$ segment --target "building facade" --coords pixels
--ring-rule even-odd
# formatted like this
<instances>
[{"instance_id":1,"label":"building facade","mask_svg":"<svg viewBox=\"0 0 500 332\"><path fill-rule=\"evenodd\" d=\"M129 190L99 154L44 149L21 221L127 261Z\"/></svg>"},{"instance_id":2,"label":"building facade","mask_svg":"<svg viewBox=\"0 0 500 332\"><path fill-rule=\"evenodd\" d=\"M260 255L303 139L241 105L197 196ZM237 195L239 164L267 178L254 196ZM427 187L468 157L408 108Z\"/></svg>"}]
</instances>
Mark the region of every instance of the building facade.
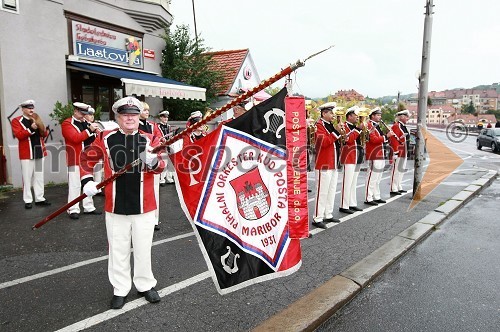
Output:
<instances>
[{"instance_id":1,"label":"building facade","mask_svg":"<svg viewBox=\"0 0 500 332\"><path fill-rule=\"evenodd\" d=\"M171 24L172 16L169 10L169 0L1 0L0 21L0 78L1 144L4 156L2 180L17 187L22 186L17 141L12 135L10 120L22 114L18 104L27 99L35 99L36 111L49 128L50 134L46 143L49 154L45 162L45 180L58 183L67 181L64 147L60 126L49 117L57 100L63 104L81 101L101 109L101 120L113 120L111 105L118 99L126 95L134 95L150 104L152 116L163 109L162 98L205 99L205 89L193 87L161 77L162 51L165 45L162 35L165 27Z\"/></svg>"}]
</instances>

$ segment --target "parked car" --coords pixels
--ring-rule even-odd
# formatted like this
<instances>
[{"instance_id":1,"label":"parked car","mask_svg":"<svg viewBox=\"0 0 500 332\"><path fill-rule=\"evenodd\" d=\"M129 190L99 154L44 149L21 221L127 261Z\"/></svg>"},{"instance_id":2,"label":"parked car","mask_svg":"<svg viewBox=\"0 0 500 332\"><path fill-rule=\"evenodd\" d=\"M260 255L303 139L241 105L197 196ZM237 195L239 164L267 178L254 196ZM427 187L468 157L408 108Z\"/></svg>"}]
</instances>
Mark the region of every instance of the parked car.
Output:
<instances>
[{"instance_id":1,"label":"parked car","mask_svg":"<svg viewBox=\"0 0 500 332\"><path fill-rule=\"evenodd\" d=\"M476 144L479 151L483 147L489 147L494 152L499 152L500 150L500 128L488 128L486 129L482 129L480 133L477 138Z\"/></svg>"}]
</instances>

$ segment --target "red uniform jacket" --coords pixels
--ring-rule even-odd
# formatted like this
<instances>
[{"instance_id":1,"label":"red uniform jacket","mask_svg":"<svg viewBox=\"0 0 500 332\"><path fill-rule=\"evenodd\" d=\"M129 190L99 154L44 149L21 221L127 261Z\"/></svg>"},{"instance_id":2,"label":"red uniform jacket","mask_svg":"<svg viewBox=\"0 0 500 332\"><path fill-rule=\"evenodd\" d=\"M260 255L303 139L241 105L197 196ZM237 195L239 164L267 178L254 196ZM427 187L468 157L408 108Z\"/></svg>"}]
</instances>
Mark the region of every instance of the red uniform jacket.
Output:
<instances>
[{"instance_id":1,"label":"red uniform jacket","mask_svg":"<svg viewBox=\"0 0 500 332\"><path fill-rule=\"evenodd\" d=\"M157 123L145 120L139 120L139 130L143 131L143 132L151 134L159 138L163 137L162 131L159 128Z\"/></svg>"},{"instance_id":2,"label":"red uniform jacket","mask_svg":"<svg viewBox=\"0 0 500 332\"><path fill-rule=\"evenodd\" d=\"M384 159L384 145L387 141L386 137L384 136L382 131L379 125L375 121L370 120L367 125L368 125L368 129L370 133L369 135L369 139L366 143L366 160L380 160Z\"/></svg>"},{"instance_id":3,"label":"red uniform jacket","mask_svg":"<svg viewBox=\"0 0 500 332\"><path fill-rule=\"evenodd\" d=\"M38 159L42 158L47 155L47 154L43 138L47 136L48 132L46 131L44 136L42 137L37 130L31 128L32 120L27 118L23 116L20 116L13 119L11 123L12 129L14 135L19 141L18 147L19 155L19 159L23 160L26 159Z\"/></svg>"},{"instance_id":4,"label":"red uniform jacket","mask_svg":"<svg viewBox=\"0 0 500 332\"><path fill-rule=\"evenodd\" d=\"M62 130L62 135L65 141L66 155L67 166L72 166L79 165L80 161L80 155L85 146L84 142L90 137L92 136L92 132L88 128L88 124L85 120L79 121L73 117L71 117L63 121L61 126Z\"/></svg>"},{"instance_id":5,"label":"red uniform jacket","mask_svg":"<svg viewBox=\"0 0 500 332\"><path fill-rule=\"evenodd\" d=\"M339 167L340 144L339 140L340 136L339 132L335 130L333 124L327 122L322 119L319 119L316 124L316 135L315 144L316 154L315 169L320 170L338 169Z\"/></svg>"},{"instance_id":6,"label":"red uniform jacket","mask_svg":"<svg viewBox=\"0 0 500 332\"><path fill-rule=\"evenodd\" d=\"M401 157L406 157L407 155L409 141L408 136L409 138L409 132L405 124L399 121L394 123L391 129L394 132L395 136L392 136L390 141L394 154L395 154Z\"/></svg>"},{"instance_id":7,"label":"red uniform jacket","mask_svg":"<svg viewBox=\"0 0 500 332\"><path fill-rule=\"evenodd\" d=\"M126 135L119 129L101 132L91 146L83 151L81 158L80 172L83 186L89 181L93 179L93 168L102 158L104 162L104 174L106 178L139 158L147 145L154 147L159 145L159 139L150 134L139 131L131 135ZM152 170L141 162L125 173L119 176L116 180L105 187L105 210L112 213L126 215L132 215L146 213L155 210L157 206L154 193L154 174L160 174L167 164L158 156L158 163Z\"/></svg>"},{"instance_id":8,"label":"red uniform jacket","mask_svg":"<svg viewBox=\"0 0 500 332\"><path fill-rule=\"evenodd\" d=\"M344 123L344 128L346 135L345 143L342 149L341 154L341 164L362 164L364 156L364 149L361 144L360 137L360 130L354 125L348 122Z\"/></svg>"}]
</instances>

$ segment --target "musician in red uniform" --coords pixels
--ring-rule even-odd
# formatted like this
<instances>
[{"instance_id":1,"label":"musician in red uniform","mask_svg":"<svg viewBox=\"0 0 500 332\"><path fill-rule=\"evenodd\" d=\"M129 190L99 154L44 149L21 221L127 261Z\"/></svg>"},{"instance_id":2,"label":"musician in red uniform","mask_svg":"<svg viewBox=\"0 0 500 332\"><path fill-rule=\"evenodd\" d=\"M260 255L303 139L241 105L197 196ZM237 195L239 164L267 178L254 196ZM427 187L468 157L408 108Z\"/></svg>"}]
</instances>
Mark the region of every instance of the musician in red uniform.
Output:
<instances>
[{"instance_id":1,"label":"musician in red uniform","mask_svg":"<svg viewBox=\"0 0 500 332\"><path fill-rule=\"evenodd\" d=\"M31 190L32 185L35 197L35 205L47 206L51 204L44 198L44 166L43 159L47 154L44 142L44 138L48 135L46 129L38 115L34 113L35 105L35 100L27 100L20 104L23 115L13 119L11 123L13 134L19 140L18 149L23 181L23 199L25 203L25 209L32 209L33 198Z\"/></svg>"},{"instance_id":2,"label":"musician in red uniform","mask_svg":"<svg viewBox=\"0 0 500 332\"><path fill-rule=\"evenodd\" d=\"M189 135L185 135L183 138L183 147L188 145L199 139L200 139L206 136L206 132L204 132L200 126L196 130L192 131ZM203 114L199 111L195 111L190 114L190 115L185 126L188 127L202 120Z\"/></svg>"},{"instance_id":3,"label":"musician in red uniform","mask_svg":"<svg viewBox=\"0 0 500 332\"><path fill-rule=\"evenodd\" d=\"M327 228L326 223L331 222L340 222L340 220L333 218L334 203L338 177L338 170L340 166L340 134L339 127L335 128L332 122L334 118L337 108L335 102L329 102L320 106L321 117L316 123L316 137L315 141L316 157L315 161L316 195L315 209L313 226L325 229Z\"/></svg>"},{"instance_id":4,"label":"musician in red uniform","mask_svg":"<svg viewBox=\"0 0 500 332\"><path fill-rule=\"evenodd\" d=\"M74 109L73 116L63 121L61 125L62 135L65 141L66 157L66 161L68 169L68 202L81 195L80 168L80 156L83 149L91 143L94 138L95 134L99 127L96 123L90 123L85 120L84 116L89 114L90 105L80 102L73 103ZM86 197L83 201L84 214L93 214L98 215L102 213L97 211L91 197ZM70 207L67 211L71 219L79 219L80 209L79 202Z\"/></svg>"},{"instance_id":5,"label":"musician in red uniform","mask_svg":"<svg viewBox=\"0 0 500 332\"><path fill-rule=\"evenodd\" d=\"M394 135L394 134L391 130L385 135L380 127L382 112L380 108L376 107L369 112L369 122L367 123L367 127L369 134L369 138L366 144L366 159L368 163L368 168L366 180L365 195L365 204L370 205L376 205L387 202L381 198L380 191L380 183L385 165L384 152L385 143L388 143L388 139Z\"/></svg>"},{"instance_id":6,"label":"musician in red uniform","mask_svg":"<svg viewBox=\"0 0 500 332\"><path fill-rule=\"evenodd\" d=\"M162 137L166 139L174 135L174 131L172 127L168 122L169 116L169 111L165 110L158 114L159 120L158 127L161 133ZM174 182L173 176L173 172L170 168L168 164L164 171L160 175L159 183L161 187L167 184L173 184ZM169 158L167 158L167 164L168 162Z\"/></svg>"},{"instance_id":7,"label":"musician in red uniform","mask_svg":"<svg viewBox=\"0 0 500 332\"><path fill-rule=\"evenodd\" d=\"M114 289L114 295L111 302L111 309L118 309L122 308L131 289L132 283L130 257L132 252L131 243L133 244L134 267L133 282L139 294L152 303L160 302L160 297L155 288L157 281L152 273L151 258L151 249L155 223L155 212L158 203L154 194L154 175L162 172L165 166L160 154L152 153L152 148L160 144L159 139L150 134L138 130L139 124L139 114L143 107L141 102L133 97L126 97L116 101L112 108L115 113L119 129L101 132L91 146L83 152L81 162L83 191L86 195L91 196L97 193L97 183L93 181L92 172L95 165L101 158L104 162L104 170L106 178L136 160L140 158L142 162L136 165L105 187L105 214L107 234L109 246L108 277Z\"/></svg>"},{"instance_id":8,"label":"musician in red uniform","mask_svg":"<svg viewBox=\"0 0 500 332\"><path fill-rule=\"evenodd\" d=\"M362 209L357 207L356 188L360 169L364 159L364 149L361 143L360 134L364 127L364 123L360 123L357 127L359 106L353 106L346 111L346 121L344 124L345 136L345 142L341 152L341 163L344 167L342 190L341 202L339 210L341 212L351 214L357 211L362 211Z\"/></svg>"},{"instance_id":9,"label":"musician in red uniform","mask_svg":"<svg viewBox=\"0 0 500 332\"><path fill-rule=\"evenodd\" d=\"M407 192L402 186L402 179L406 168L407 158L407 154L409 146L409 132L406 126L410 113L408 110L404 110L396 113L397 120L393 125L391 129L395 134L391 139L391 147L392 147L395 159L393 165L391 178L390 195L400 195Z\"/></svg>"}]
</instances>

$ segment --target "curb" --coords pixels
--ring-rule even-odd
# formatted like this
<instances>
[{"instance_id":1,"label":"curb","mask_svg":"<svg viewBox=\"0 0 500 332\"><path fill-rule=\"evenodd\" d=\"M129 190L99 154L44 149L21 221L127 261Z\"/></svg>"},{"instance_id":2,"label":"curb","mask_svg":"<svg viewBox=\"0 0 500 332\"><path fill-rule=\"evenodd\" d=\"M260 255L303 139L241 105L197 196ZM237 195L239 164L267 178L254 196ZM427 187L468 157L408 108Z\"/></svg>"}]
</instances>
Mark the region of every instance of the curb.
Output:
<instances>
[{"instance_id":1,"label":"curb","mask_svg":"<svg viewBox=\"0 0 500 332\"><path fill-rule=\"evenodd\" d=\"M468 202L485 187L490 185L497 175L496 171L488 170L488 173L482 176L445 203L406 229L364 258L290 305L282 311L263 322L252 330L256 332L279 331L313 331L351 300L365 287L400 257L429 235L435 228Z\"/></svg>"}]
</instances>

